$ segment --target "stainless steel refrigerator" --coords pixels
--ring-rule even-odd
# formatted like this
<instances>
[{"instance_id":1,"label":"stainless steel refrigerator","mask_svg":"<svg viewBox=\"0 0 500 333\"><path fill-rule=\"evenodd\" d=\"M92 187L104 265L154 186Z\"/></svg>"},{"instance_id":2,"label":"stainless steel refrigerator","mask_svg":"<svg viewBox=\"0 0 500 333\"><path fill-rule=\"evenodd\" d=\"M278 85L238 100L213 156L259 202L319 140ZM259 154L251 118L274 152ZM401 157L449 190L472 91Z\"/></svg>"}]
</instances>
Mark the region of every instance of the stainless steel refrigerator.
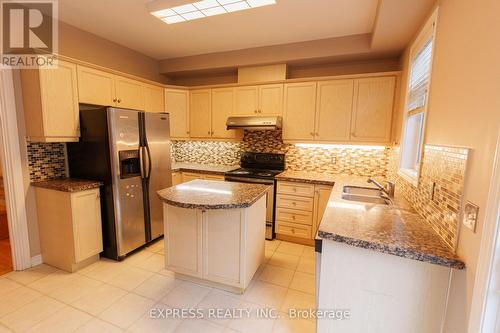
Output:
<instances>
[{"instance_id":1,"label":"stainless steel refrigerator","mask_svg":"<svg viewBox=\"0 0 500 333\"><path fill-rule=\"evenodd\" d=\"M103 230L103 256L113 259L120 260L133 251L163 235L163 219L162 204L156 192L161 189L171 186L171 178L169 124L169 115L165 113L146 113L133 110L85 105L80 105L80 121L81 137L79 142L67 144L69 171L71 177L103 181L101 189L101 206Z\"/></svg>"}]
</instances>

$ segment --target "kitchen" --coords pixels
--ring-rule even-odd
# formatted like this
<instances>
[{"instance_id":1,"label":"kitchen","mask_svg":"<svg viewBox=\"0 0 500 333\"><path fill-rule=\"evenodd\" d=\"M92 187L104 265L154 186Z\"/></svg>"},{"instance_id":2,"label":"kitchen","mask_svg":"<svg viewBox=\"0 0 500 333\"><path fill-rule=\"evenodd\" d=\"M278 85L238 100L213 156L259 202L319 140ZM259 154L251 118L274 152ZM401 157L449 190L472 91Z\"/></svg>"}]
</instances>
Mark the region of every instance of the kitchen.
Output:
<instances>
[{"instance_id":1,"label":"kitchen","mask_svg":"<svg viewBox=\"0 0 500 333\"><path fill-rule=\"evenodd\" d=\"M58 44L56 68L1 69L0 117L3 173L10 249L1 254L13 271L0 276L0 331L103 332L494 332L497 306L494 284L499 201L498 140L499 127L498 72L493 63L499 51L492 34L499 26L494 14L500 9L495 1L461 1L319 0L310 3L282 0L206 1L58 1L54 3Z\"/></svg>"}]
</instances>

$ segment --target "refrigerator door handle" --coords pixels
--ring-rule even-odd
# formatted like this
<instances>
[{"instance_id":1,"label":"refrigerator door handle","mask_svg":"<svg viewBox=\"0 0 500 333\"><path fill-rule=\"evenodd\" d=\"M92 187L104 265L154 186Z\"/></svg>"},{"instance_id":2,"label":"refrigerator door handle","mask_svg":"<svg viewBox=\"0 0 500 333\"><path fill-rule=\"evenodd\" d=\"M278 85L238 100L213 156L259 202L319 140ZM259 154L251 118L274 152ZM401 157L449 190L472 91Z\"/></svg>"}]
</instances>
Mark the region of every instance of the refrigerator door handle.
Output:
<instances>
[{"instance_id":1,"label":"refrigerator door handle","mask_svg":"<svg viewBox=\"0 0 500 333\"><path fill-rule=\"evenodd\" d=\"M143 153L144 147L140 146L139 149L139 156L140 172L141 178L145 178L144 167L144 155Z\"/></svg>"},{"instance_id":2,"label":"refrigerator door handle","mask_svg":"<svg viewBox=\"0 0 500 333\"><path fill-rule=\"evenodd\" d=\"M146 177L148 179L150 178L152 169L152 163L151 158L150 149L148 145L147 145L144 147L147 154L147 160L146 158L147 168L145 168L147 174Z\"/></svg>"}]
</instances>

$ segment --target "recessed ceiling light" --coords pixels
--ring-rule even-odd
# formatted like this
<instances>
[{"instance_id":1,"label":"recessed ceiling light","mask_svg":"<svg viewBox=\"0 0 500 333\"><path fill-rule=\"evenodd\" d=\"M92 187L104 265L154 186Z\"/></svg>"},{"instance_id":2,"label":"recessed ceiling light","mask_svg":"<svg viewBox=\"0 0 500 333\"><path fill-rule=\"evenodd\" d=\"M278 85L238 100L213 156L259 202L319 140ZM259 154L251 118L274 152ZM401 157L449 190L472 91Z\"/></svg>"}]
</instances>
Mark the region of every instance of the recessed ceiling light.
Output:
<instances>
[{"instance_id":1,"label":"recessed ceiling light","mask_svg":"<svg viewBox=\"0 0 500 333\"><path fill-rule=\"evenodd\" d=\"M246 1L241 1L235 3L229 4L222 6L229 12L233 12L243 10L250 8L250 7Z\"/></svg>"},{"instance_id":2,"label":"recessed ceiling light","mask_svg":"<svg viewBox=\"0 0 500 333\"><path fill-rule=\"evenodd\" d=\"M181 22L232 12L269 5L276 4L276 0L203 0L191 3L187 3L184 0L184 4L168 8L162 8L165 4L165 0L158 0L153 3L148 4L152 14L168 24ZM178 0L176 4L180 4Z\"/></svg>"}]
</instances>

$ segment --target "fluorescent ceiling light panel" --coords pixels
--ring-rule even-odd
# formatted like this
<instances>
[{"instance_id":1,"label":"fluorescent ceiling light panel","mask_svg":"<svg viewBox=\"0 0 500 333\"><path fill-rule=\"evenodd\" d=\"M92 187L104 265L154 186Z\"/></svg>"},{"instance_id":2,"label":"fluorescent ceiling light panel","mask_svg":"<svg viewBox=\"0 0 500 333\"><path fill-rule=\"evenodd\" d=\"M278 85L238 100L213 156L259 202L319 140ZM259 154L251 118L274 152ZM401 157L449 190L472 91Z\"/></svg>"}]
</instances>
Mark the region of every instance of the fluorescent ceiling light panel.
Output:
<instances>
[{"instance_id":1,"label":"fluorescent ceiling light panel","mask_svg":"<svg viewBox=\"0 0 500 333\"><path fill-rule=\"evenodd\" d=\"M246 1L241 1L235 3L229 4L222 6L229 12L231 12L243 10L250 8L250 7Z\"/></svg>"},{"instance_id":2,"label":"fluorescent ceiling light panel","mask_svg":"<svg viewBox=\"0 0 500 333\"><path fill-rule=\"evenodd\" d=\"M232 12L269 5L276 4L276 0L204 0L168 8L161 9L162 5L156 5L151 14L169 24L193 20L205 17L217 15Z\"/></svg>"}]
</instances>

